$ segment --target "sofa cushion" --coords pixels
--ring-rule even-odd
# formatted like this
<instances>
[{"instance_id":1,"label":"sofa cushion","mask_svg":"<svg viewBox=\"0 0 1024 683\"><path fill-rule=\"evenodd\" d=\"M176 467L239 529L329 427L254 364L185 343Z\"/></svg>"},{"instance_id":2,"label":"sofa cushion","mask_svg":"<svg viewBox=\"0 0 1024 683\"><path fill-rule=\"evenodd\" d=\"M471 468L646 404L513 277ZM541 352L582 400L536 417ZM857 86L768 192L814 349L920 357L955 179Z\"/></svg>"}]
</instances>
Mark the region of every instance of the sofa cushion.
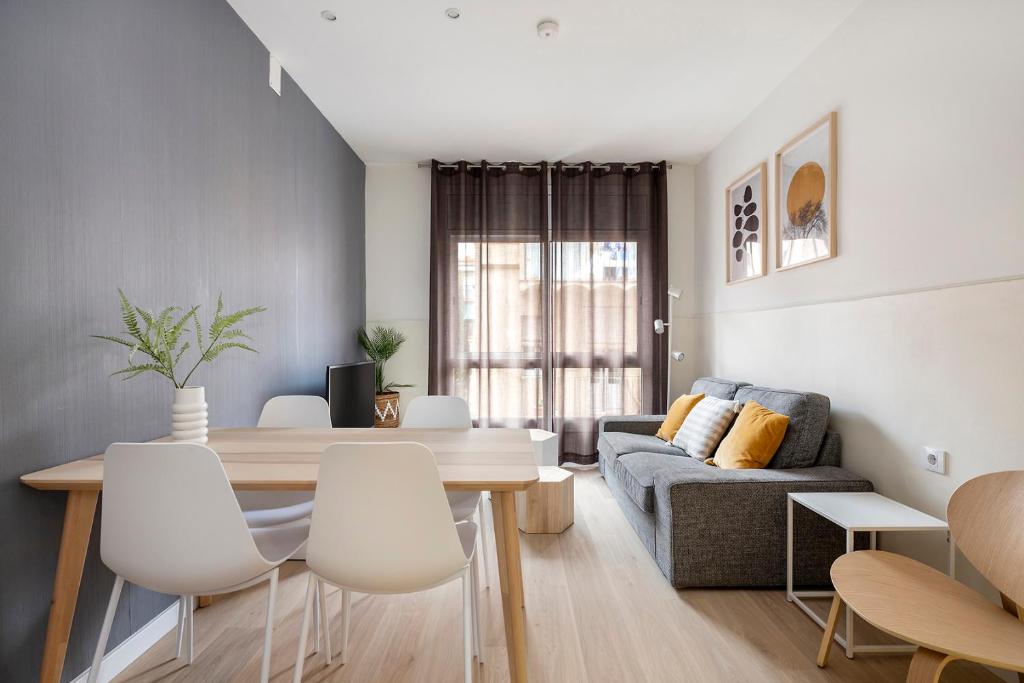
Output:
<instances>
[{"instance_id":1,"label":"sofa cushion","mask_svg":"<svg viewBox=\"0 0 1024 683\"><path fill-rule=\"evenodd\" d=\"M738 390L742 387L749 386L749 383L709 377L698 378L692 385L691 394L705 393L705 395L727 400L733 400Z\"/></svg>"},{"instance_id":2,"label":"sofa cushion","mask_svg":"<svg viewBox=\"0 0 1024 683\"><path fill-rule=\"evenodd\" d=\"M681 449L668 443L655 436L620 432L605 432L602 437L617 457L625 454L639 452L656 453L679 456L687 454Z\"/></svg>"},{"instance_id":3,"label":"sofa cushion","mask_svg":"<svg viewBox=\"0 0 1024 683\"><path fill-rule=\"evenodd\" d=\"M679 449L675 449L678 455L669 455L658 453L642 452L626 453L617 458L613 466L614 472L628 496L639 508L648 513L653 513L655 509L654 490L655 473L669 468L684 469L707 466L695 459L683 456Z\"/></svg>"},{"instance_id":4,"label":"sofa cushion","mask_svg":"<svg viewBox=\"0 0 1024 683\"><path fill-rule=\"evenodd\" d=\"M728 435L720 444L713 460L706 461L724 469L753 469L766 467L780 446L786 432L789 420L788 416L766 409L755 401L747 401L744 406Z\"/></svg>"},{"instance_id":5,"label":"sofa cushion","mask_svg":"<svg viewBox=\"0 0 1024 683\"><path fill-rule=\"evenodd\" d=\"M817 460L829 419L830 403L828 398L820 394L752 386L745 386L737 391L736 400L740 402L755 401L766 408L789 417L789 425L785 436L768 467L774 469L787 469L813 466Z\"/></svg>"},{"instance_id":6,"label":"sofa cushion","mask_svg":"<svg viewBox=\"0 0 1024 683\"><path fill-rule=\"evenodd\" d=\"M702 461L711 457L739 411L739 403L735 401L719 399L715 397L705 397L687 416L672 443L685 450L689 455Z\"/></svg>"},{"instance_id":7,"label":"sofa cushion","mask_svg":"<svg viewBox=\"0 0 1024 683\"><path fill-rule=\"evenodd\" d=\"M689 412L706 396L703 394L687 394L679 397L672 404L661 426L656 434L658 438L670 443L675 436Z\"/></svg>"}]
</instances>

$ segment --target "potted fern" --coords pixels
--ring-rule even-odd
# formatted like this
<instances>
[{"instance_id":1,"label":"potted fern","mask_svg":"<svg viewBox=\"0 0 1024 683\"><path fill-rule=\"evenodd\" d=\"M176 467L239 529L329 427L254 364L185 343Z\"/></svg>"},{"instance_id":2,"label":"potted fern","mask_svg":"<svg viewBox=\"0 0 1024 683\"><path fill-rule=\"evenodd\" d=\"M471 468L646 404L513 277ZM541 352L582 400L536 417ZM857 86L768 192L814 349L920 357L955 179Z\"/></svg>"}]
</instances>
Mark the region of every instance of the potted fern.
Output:
<instances>
[{"instance_id":1,"label":"potted fern","mask_svg":"<svg viewBox=\"0 0 1024 683\"><path fill-rule=\"evenodd\" d=\"M374 421L375 427L382 428L397 427L399 423L399 401L400 395L396 388L409 387L413 385L385 381L384 367L387 361L395 355L406 340L405 336L394 328L377 326L368 333L362 326L357 330L357 340L375 366L375 388L376 392Z\"/></svg>"},{"instance_id":2,"label":"potted fern","mask_svg":"<svg viewBox=\"0 0 1024 683\"><path fill-rule=\"evenodd\" d=\"M112 374L127 380L148 372L154 372L170 380L174 387L174 398L172 406L172 439L206 444L208 417L204 386L189 386L189 381L203 363L211 363L226 350L239 349L255 353L255 349L240 340L251 338L236 326L244 319L267 309L263 307L252 307L225 314L222 298L218 297L216 310L212 321L205 332L199 318L197 305L184 312L178 307L168 307L156 314L131 304L122 290L118 289L124 330L118 335L92 335L97 338L128 348L128 366ZM179 379L178 365L192 345L185 335L193 336L198 357L187 372Z\"/></svg>"}]
</instances>

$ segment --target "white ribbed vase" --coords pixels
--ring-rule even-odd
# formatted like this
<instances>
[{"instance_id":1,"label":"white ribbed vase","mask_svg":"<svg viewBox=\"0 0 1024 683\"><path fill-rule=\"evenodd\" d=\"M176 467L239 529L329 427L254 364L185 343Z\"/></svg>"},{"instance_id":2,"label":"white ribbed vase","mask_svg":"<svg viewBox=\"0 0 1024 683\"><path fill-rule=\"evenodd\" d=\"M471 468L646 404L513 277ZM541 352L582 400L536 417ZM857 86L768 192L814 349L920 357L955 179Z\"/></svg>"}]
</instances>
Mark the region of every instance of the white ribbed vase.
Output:
<instances>
[{"instance_id":1,"label":"white ribbed vase","mask_svg":"<svg viewBox=\"0 0 1024 683\"><path fill-rule=\"evenodd\" d=\"M181 441L197 443L206 443L208 431L208 405L205 400L205 387L185 387L175 389L174 400L172 406L172 438L177 441Z\"/></svg>"}]
</instances>

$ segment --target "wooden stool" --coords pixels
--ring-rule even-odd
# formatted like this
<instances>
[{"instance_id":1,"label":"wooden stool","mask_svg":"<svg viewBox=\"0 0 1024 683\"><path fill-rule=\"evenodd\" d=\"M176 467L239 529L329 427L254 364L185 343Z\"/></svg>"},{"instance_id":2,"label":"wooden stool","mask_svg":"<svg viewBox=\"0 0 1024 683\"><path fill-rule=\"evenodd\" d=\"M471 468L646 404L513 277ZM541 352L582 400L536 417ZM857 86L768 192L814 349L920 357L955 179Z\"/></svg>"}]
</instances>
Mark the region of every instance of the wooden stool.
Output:
<instances>
[{"instance_id":1,"label":"wooden stool","mask_svg":"<svg viewBox=\"0 0 1024 683\"><path fill-rule=\"evenodd\" d=\"M540 475L539 481L524 491L516 492L518 528L526 533L560 533L574 523L574 478L571 472L558 467L543 466L538 468Z\"/></svg>"}]
</instances>

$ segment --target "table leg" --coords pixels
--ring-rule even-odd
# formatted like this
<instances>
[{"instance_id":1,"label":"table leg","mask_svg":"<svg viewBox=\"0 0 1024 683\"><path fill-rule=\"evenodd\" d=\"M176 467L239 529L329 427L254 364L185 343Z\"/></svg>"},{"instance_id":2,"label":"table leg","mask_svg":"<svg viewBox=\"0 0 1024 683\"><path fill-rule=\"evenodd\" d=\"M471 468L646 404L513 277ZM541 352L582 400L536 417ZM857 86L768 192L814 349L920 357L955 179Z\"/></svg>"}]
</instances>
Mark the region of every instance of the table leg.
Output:
<instances>
[{"instance_id":1,"label":"table leg","mask_svg":"<svg viewBox=\"0 0 1024 683\"><path fill-rule=\"evenodd\" d=\"M837 625L839 610L842 604L841 598L837 593L833 598L829 614L820 646L816 662L819 667L825 667L827 664Z\"/></svg>"},{"instance_id":2,"label":"table leg","mask_svg":"<svg viewBox=\"0 0 1024 683\"><path fill-rule=\"evenodd\" d=\"M527 679L525 633L523 581L514 491L492 492L492 510L507 648L508 652L510 679L513 683L524 683Z\"/></svg>"},{"instance_id":3,"label":"table leg","mask_svg":"<svg viewBox=\"0 0 1024 683\"><path fill-rule=\"evenodd\" d=\"M787 497L787 524L786 547L786 578L787 586L786 595L787 601L793 602L793 538L794 534L793 525L793 499Z\"/></svg>"},{"instance_id":4,"label":"table leg","mask_svg":"<svg viewBox=\"0 0 1024 683\"><path fill-rule=\"evenodd\" d=\"M938 683L942 672L945 667L954 657L922 647L918 647L913 656L906 679L907 683Z\"/></svg>"},{"instance_id":5,"label":"table leg","mask_svg":"<svg viewBox=\"0 0 1024 683\"><path fill-rule=\"evenodd\" d=\"M845 620L846 630L844 635L846 644L846 657L850 659L854 658L854 636L853 632L854 624L854 614L848 603L845 607ZM846 531L846 552L850 553L854 551L854 531Z\"/></svg>"},{"instance_id":6,"label":"table leg","mask_svg":"<svg viewBox=\"0 0 1024 683\"><path fill-rule=\"evenodd\" d=\"M55 577L40 673L40 683L60 683L62 671L91 533L99 491L87 491L73 490L68 493Z\"/></svg>"}]
</instances>

